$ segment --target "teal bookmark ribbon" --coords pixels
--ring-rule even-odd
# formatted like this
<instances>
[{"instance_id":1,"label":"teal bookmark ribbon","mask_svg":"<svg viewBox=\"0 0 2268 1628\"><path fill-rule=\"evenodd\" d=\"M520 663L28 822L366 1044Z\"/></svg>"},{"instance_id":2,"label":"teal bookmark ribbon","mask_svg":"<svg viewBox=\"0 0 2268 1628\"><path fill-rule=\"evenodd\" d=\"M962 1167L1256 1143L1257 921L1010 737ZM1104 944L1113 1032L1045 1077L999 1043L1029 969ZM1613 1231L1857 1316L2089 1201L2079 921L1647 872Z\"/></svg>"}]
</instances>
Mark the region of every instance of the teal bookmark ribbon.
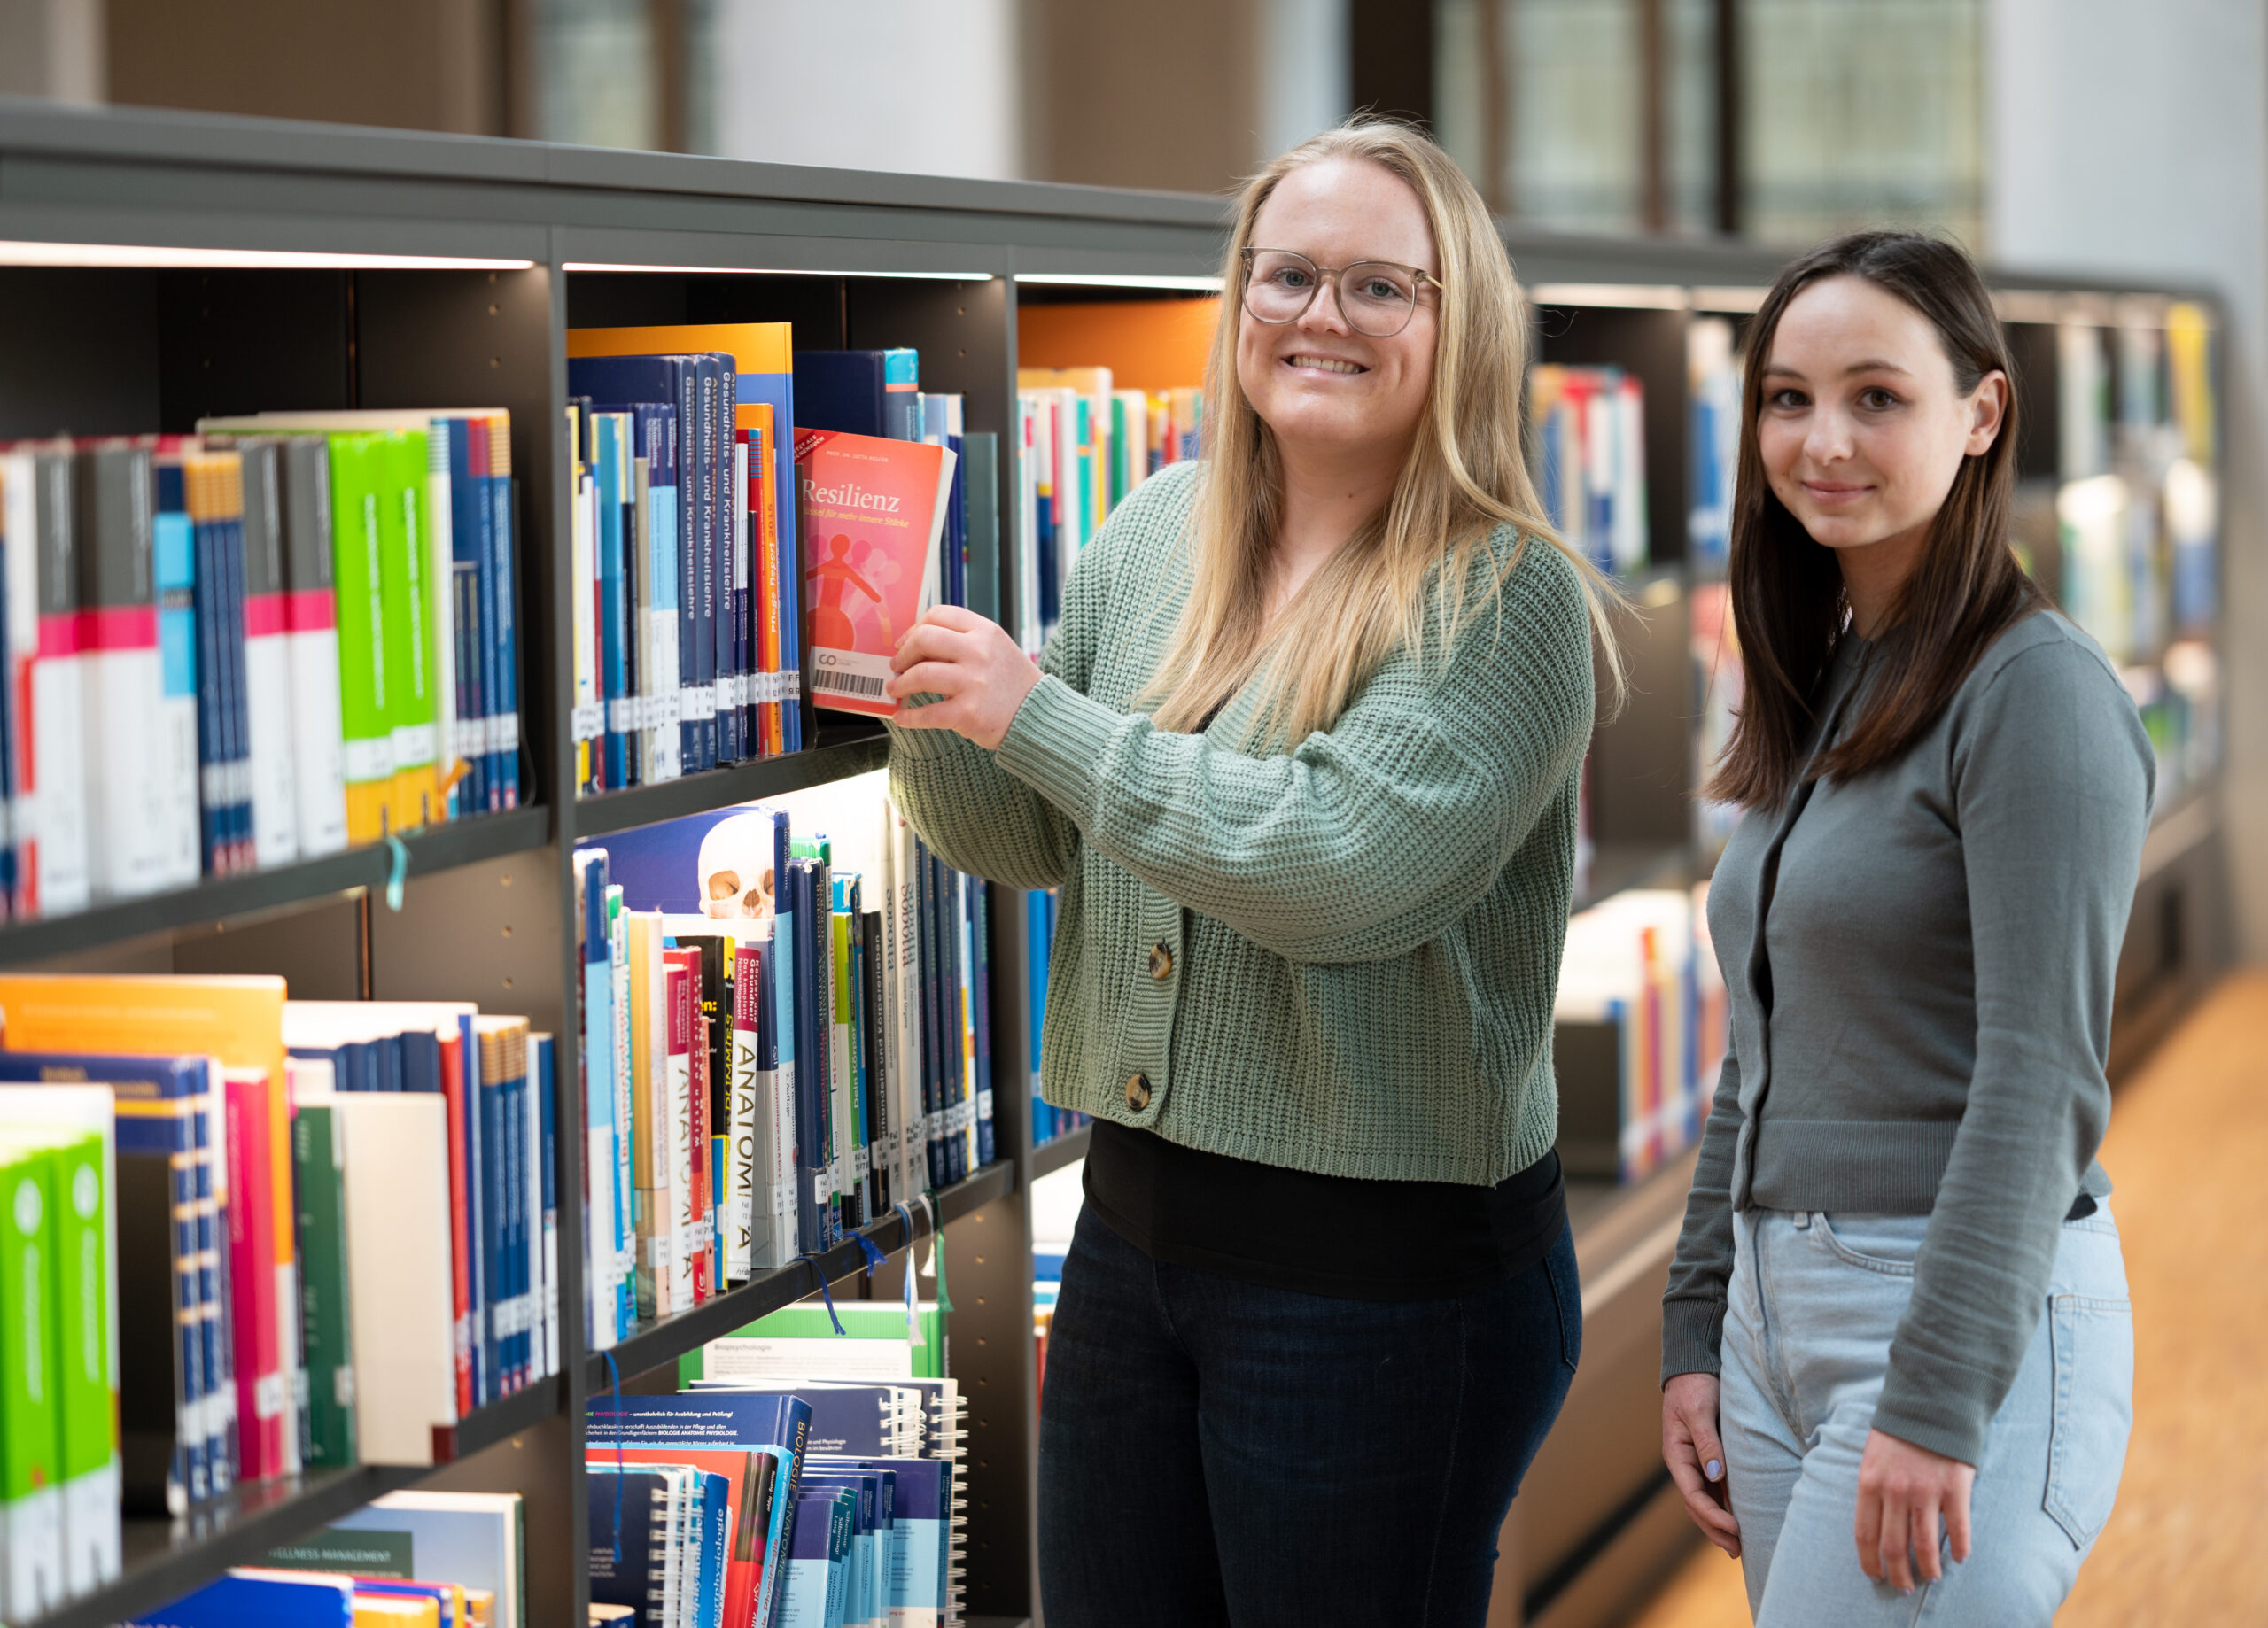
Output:
<instances>
[{"instance_id":1,"label":"teal bookmark ribbon","mask_svg":"<svg viewBox=\"0 0 2268 1628\"><path fill-rule=\"evenodd\" d=\"M390 833L384 838L391 853L390 867L384 892L387 907L392 911L399 913L403 906L404 890L409 859L408 850L399 835Z\"/></svg>"}]
</instances>

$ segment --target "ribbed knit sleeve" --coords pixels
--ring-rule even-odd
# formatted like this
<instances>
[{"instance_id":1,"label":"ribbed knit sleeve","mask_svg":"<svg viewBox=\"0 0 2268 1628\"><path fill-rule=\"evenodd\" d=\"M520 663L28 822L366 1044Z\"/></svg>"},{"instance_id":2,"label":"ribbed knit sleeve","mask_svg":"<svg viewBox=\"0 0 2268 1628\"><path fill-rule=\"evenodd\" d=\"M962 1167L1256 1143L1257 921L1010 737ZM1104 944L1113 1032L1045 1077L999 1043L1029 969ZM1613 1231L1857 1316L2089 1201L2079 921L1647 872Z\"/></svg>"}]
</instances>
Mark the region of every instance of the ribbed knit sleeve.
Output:
<instances>
[{"instance_id":1,"label":"ribbed knit sleeve","mask_svg":"<svg viewBox=\"0 0 2268 1628\"><path fill-rule=\"evenodd\" d=\"M1662 1384L1683 1373L1719 1374L1720 1343L1735 1252L1732 1185L1736 1151L1744 1115L1740 1104L1740 1071L1736 1050L1728 1046L1699 1150L1693 1182L1664 1298Z\"/></svg>"},{"instance_id":2,"label":"ribbed knit sleeve","mask_svg":"<svg viewBox=\"0 0 2268 1628\"><path fill-rule=\"evenodd\" d=\"M1045 679L1024 702L997 754L998 764L1067 815L1091 846L1161 895L1223 922L1262 948L1294 962L1363 962L1410 953L1485 895L1576 766L1589 736L1593 705L1588 614L1573 566L1555 550L1533 543L1503 582L1500 602L1484 601L1448 654L1373 679L1329 731L1314 733L1288 754L1254 758L1092 701L1060 676Z\"/></svg>"},{"instance_id":3,"label":"ribbed knit sleeve","mask_svg":"<svg viewBox=\"0 0 2268 1628\"><path fill-rule=\"evenodd\" d=\"M2111 1102L2105 1075L2114 977L2133 894L2154 787L2155 757L2131 702L2099 655L2068 637L2027 649L2001 669L1956 737L1952 780L1966 867L1975 963L1976 1058L1967 1101L1915 1267L1911 1302L1893 1339L1874 1427L1926 1449L1978 1464L1988 1424L2009 1390L2042 1313L2062 1227L2106 1130Z\"/></svg>"},{"instance_id":4,"label":"ribbed knit sleeve","mask_svg":"<svg viewBox=\"0 0 2268 1628\"><path fill-rule=\"evenodd\" d=\"M1057 887L1066 879L1074 833L1067 818L1033 787L1002 770L991 754L950 729L904 729L892 723L889 768L892 799L944 861L955 869L1014 888L1037 889ZM1084 694L1107 610L1115 540L1184 477L1155 477L1125 503L1080 561L1067 588L1063 616L1037 662L1044 676Z\"/></svg>"}]
</instances>

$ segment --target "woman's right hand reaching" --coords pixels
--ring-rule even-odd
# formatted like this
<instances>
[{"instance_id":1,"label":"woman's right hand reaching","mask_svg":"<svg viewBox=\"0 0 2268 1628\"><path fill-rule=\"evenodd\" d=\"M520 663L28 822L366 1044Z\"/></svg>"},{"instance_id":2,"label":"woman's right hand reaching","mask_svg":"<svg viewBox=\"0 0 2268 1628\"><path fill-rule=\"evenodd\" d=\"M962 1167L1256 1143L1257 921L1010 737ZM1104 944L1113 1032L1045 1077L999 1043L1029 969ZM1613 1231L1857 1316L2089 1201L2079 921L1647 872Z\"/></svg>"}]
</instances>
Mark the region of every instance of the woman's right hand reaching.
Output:
<instances>
[{"instance_id":1,"label":"woman's right hand reaching","mask_svg":"<svg viewBox=\"0 0 2268 1628\"><path fill-rule=\"evenodd\" d=\"M1741 1554L1738 1522L1729 1508L1724 1454L1718 1431L1720 1384L1717 1376L1697 1372L1674 1376L1663 1392L1663 1455L1692 1519L1709 1540L1736 1560Z\"/></svg>"}]
</instances>

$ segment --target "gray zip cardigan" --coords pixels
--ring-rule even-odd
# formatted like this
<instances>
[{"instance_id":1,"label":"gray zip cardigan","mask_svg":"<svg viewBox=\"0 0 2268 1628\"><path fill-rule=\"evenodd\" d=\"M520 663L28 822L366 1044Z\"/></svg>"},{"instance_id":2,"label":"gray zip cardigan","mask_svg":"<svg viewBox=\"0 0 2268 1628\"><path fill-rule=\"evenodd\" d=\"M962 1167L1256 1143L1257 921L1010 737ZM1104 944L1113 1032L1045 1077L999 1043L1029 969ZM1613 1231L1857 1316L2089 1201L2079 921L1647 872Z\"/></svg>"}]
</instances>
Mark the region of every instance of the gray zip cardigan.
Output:
<instances>
[{"instance_id":1,"label":"gray zip cardigan","mask_svg":"<svg viewBox=\"0 0 2268 1628\"><path fill-rule=\"evenodd\" d=\"M1712 884L1708 919L1730 998L1731 1047L1715 1094L1665 1300L1663 1376L1717 1371L1736 1209L1930 1214L1909 1306L1893 1339L1874 1428L1973 1465L2039 1320L2062 1220L2079 1195L2110 1191L2094 1155L2109 1120L2106 1062L2114 977L2155 792L2155 757L2133 704L2099 647L2060 615L2043 611L2017 623L1990 646L1936 725L1895 764L1847 781L1801 786L1780 810L1751 812L1728 842ZM1831 665L1812 756L1848 724L1869 645L1846 634Z\"/></svg>"}]
</instances>

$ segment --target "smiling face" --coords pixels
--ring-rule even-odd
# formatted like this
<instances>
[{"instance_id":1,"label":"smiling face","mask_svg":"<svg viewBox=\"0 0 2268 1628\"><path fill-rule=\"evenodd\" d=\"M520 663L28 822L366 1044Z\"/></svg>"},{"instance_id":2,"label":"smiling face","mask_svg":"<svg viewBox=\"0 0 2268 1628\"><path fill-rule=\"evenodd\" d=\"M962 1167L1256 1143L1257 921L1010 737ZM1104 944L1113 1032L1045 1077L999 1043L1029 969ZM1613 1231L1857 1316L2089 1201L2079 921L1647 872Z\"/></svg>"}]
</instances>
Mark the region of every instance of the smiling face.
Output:
<instances>
[{"instance_id":1,"label":"smiling face","mask_svg":"<svg viewBox=\"0 0 2268 1628\"><path fill-rule=\"evenodd\" d=\"M1961 392L1943 340L1928 316L1896 296L1860 277L1836 275L1810 284L1788 303L1775 330L1762 382L1758 448L1771 490L1817 543L1841 551L1846 578L1858 563L1850 551L1880 549L1899 556L1899 577L1911 566L1965 459L1990 450L2002 423L2009 384L2005 373L1988 373L1968 393Z\"/></svg>"},{"instance_id":2,"label":"smiling face","mask_svg":"<svg viewBox=\"0 0 2268 1628\"><path fill-rule=\"evenodd\" d=\"M1406 452L1425 407L1433 371L1440 292L1427 285L1407 327L1392 337L1375 338L1355 332L1340 306L1335 280L1328 275L1303 316L1277 326L1240 314L1237 343L1237 375L1247 398L1286 452L1398 460ZM1441 275L1435 244L1417 192L1382 166L1363 159L1327 159L1301 166L1285 175L1255 215L1251 242L1260 249L1295 251L1320 267L1337 269L1362 260L1386 260Z\"/></svg>"}]
</instances>

